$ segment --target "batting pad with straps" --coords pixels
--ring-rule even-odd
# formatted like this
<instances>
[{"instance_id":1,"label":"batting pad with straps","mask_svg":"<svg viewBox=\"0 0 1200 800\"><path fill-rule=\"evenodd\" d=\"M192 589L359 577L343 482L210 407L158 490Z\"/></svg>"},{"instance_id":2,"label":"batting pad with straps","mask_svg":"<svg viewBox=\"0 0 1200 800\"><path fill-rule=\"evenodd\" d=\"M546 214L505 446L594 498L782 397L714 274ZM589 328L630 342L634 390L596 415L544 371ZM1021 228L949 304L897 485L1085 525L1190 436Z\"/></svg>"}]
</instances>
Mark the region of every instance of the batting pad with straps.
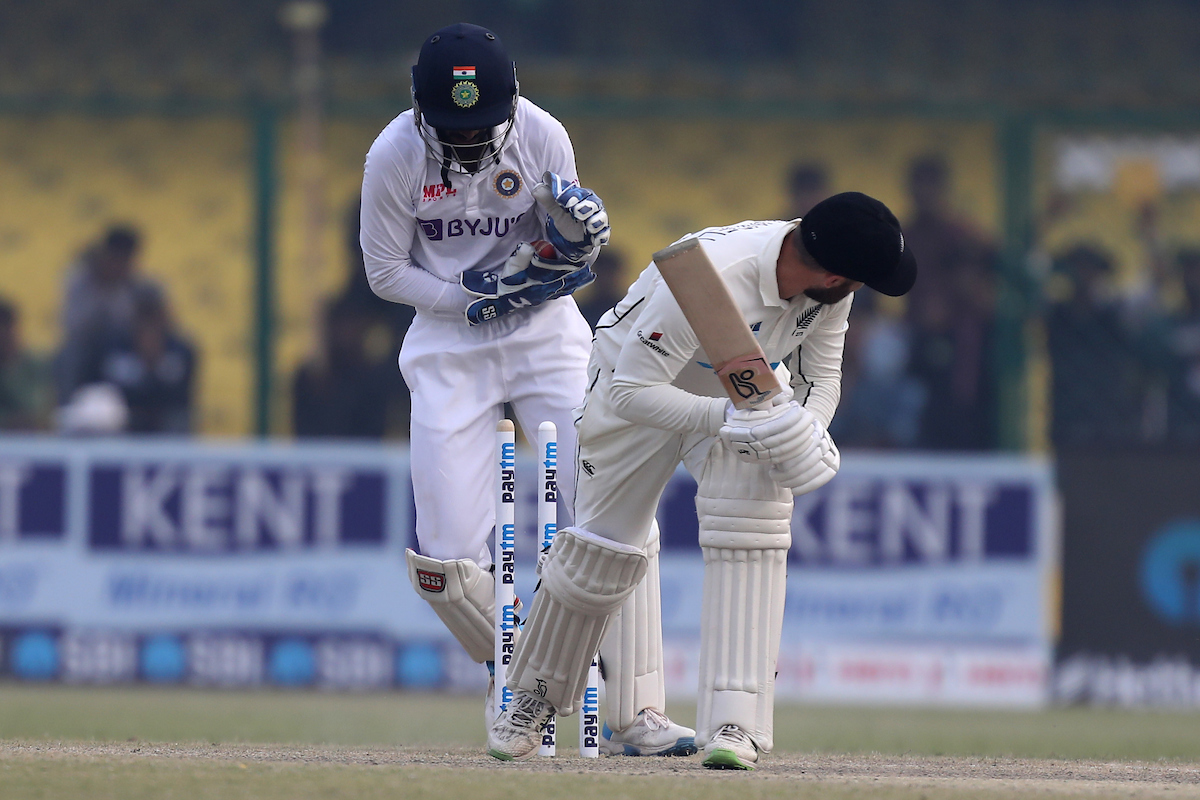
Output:
<instances>
[{"instance_id":1,"label":"batting pad with straps","mask_svg":"<svg viewBox=\"0 0 1200 800\"><path fill-rule=\"evenodd\" d=\"M713 445L704 464L696 500L699 519L699 539L705 562L701 624L697 745L706 744L723 725L735 724L748 733L762 753L772 750L774 688L786 591L787 554L791 543L792 494L770 478L768 465L742 463L725 445Z\"/></svg>"},{"instance_id":2,"label":"batting pad with straps","mask_svg":"<svg viewBox=\"0 0 1200 800\"><path fill-rule=\"evenodd\" d=\"M601 667L606 689L607 722L610 728L621 731L634 724L641 710L649 708L665 712L665 695L659 567L659 529L655 520L645 549L647 561L646 575L612 619L600 647Z\"/></svg>"},{"instance_id":3,"label":"batting pad with straps","mask_svg":"<svg viewBox=\"0 0 1200 800\"><path fill-rule=\"evenodd\" d=\"M507 684L509 688L534 693L550 703L560 715L574 714L582 697L590 665L597 652L609 621L646 575L647 559L642 549L610 540L577 528L564 528L557 533L542 571L542 580L509 669Z\"/></svg>"},{"instance_id":4,"label":"batting pad with straps","mask_svg":"<svg viewBox=\"0 0 1200 800\"><path fill-rule=\"evenodd\" d=\"M406 557L410 579L418 594L428 602L438 616L475 662L484 663L494 658L494 640L495 585L492 573L482 570L472 559L440 560L417 554L413 549L406 549Z\"/></svg>"}]
</instances>

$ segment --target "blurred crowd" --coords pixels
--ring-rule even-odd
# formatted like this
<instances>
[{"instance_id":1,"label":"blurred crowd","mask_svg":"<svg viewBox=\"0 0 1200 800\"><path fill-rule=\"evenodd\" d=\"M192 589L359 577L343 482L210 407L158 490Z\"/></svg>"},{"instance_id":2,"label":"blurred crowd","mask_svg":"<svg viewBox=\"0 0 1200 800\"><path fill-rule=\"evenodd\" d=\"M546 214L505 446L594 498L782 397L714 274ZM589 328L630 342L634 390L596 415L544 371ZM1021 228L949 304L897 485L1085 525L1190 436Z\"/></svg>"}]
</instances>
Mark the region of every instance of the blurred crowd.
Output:
<instances>
[{"instance_id":1,"label":"blurred crowd","mask_svg":"<svg viewBox=\"0 0 1200 800\"><path fill-rule=\"evenodd\" d=\"M1119 279L1116 258L1097 242L1081 241L1052 254L1043 251L1044 232L1072 206L1070 195L1052 195L1038 222L1037 240L1023 274L1036 289L1022 294L1030 306L1034 344L1047 368L1048 443L1057 449L1172 448L1200 445L1200 249L1166 241L1159 231L1156 205L1149 201L1137 215L1136 234L1144 256L1135 280ZM1005 356L997 336L997 299L1007 284L996 243L954 207L951 170L942 156L930 155L914 159L908 167L909 218L902 220L907 244L917 255L921 274L913 292L899 300L864 291L856 295L845 351L842 402L831 430L845 447L984 452L998 447L997 360ZM32 353L22 340L19 308L0 297L0 430L189 435L194 429L199 354L175 321L166 289L142 271L140 231L117 224L89 244L67 270L61 309L62 342L53 354ZM411 308L379 300L368 287L358 241L358 202L344 216L346 275L341 288L321 304L316 345L288 380L291 431L298 437L403 439L408 429L408 391L396 366L396 354L414 315ZM598 280L575 297L591 325L621 297L633 276L619 250L609 247L594 267ZM787 176L788 218L798 217L834 190L821 163L800 163Z\"/></svg>"},{"instance_id":2,"label":"blurred crowd","mask_svg":"<svg viewBox=\"0 0 1200 800\"><path fill-rule=\"evenodd\" d=\"M67 433L144 433L187 434L192 428L193 392L197 360L194 347L176 327L164 288L141 273L139 259L141 240L138 230L128 226L115 226L87 247L68 268L61 311L62 344L56 353L46 358L30 352L21 341L19 312L10 302L0 300L0 428L11 430L55 429Z\"/></svg>"},{"instance_id":3,"label":"blurred crowd","mask_svg":"<svg viewBox=\"0 0 1200 800\"><path fill-rule=\"evenodd\" d=\"M1122 448L1195 449L1200 443L1200 249L1167 241L1159 231L1159 208L1148 200L1136 215L1135 230L1143 259L1133 281L1118 274L1116 257L1097 242L1081 242L1054 256L1038 252L1032 262L1043 274L1043 318L1051 372L1051 440L1059 451ZM1052 198L1043 225L1069 209L1073 198L1066 196Z\"/></svg>"},{"instance_id":4,"label":"blurred crowd","mask_svg":"<svg viewBox=\"0 0 1200 800\"><path fill-rule=\"evenodd\" d=\"M844 354L842 402L830 430L839 443L848 447L967 451L989 450L997 447L997 414L994 389L995 319L998 255L995 244L974 225L956 213L951 203L951 175L946 161L933 154L912 161L907 178L912 217L902 221L905 241L917 257L920 275L914 288L902 301L870 292L856 293ZM812 205L832 192L825 170L815 163L795 166L789 179L790 217L803 216Z\"/></svg>"},{"instance_id":5,"label":"blurred crowd","mask_svg":"<svg viewBox=\"0 0 1200 800\"><path fill-rule=\"evenodd\" d=\"M866 291L856 295L845 351L842 401L830 431L847 447L952 451L990 450L998 447L998 359L1006 356L997 335L997 299L1004 287L1028 304L1034 332L1022 331L1028 346L1044 340L1044 351L1030 354L1048 367L1048 442L1055 450L1178 449L1200 445L1200 249L1166 241L1159 231L1157 206L1151 199L1137 212L1134 227L1144 257L1133 271L1139 279L1119 281L1114 256L1096 242L1081 241L1053 254L1044 251L1045 233L1075 202L1068 193L1052 195L1040 218L1033 250L1019 270L1019 281L1037 288L1006 286L997 244L953 208L950 170L944 158L930 154L912 161L907 177L911 214L903 223L906 242L917 256L921 274L913 291L901 302ZM800 216L832 190L820 164L799 164L789 176L790 217Z\"/></svg>"}]
</instances>

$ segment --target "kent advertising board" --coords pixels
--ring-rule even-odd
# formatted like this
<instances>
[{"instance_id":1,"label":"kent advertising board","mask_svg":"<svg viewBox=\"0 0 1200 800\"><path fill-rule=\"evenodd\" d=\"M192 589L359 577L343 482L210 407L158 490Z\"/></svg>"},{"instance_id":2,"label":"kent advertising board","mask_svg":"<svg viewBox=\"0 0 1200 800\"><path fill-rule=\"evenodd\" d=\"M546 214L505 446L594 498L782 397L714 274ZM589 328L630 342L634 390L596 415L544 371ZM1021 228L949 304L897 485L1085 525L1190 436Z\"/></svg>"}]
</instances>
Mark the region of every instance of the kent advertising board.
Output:
<instances>
[{"instance_id":1,"label":"kent advertising board","mask_svg":"<svg viewBox=\"0 0 1200 800\"><path fill-rule=\"evenodd\" d=\"M29 680L178 682L205 685L296 685L480 689L487 680L410 588L402 551L416 543L407 455L403 449L369 445L205 445L188 442L74 441L11 437L0 439L0 673ZM1051 636L1049 592L1055 561L1049 469L1043 464L1015 459L885 458L847 453L841 475L822 491L796 501L779 689L783 696L836 700L1033 704L1044 699ZM703 563L696 542L695 483L682 469L669 486L660 510L664 628L671 685L688 695L695 683ZM518 595L529 597L535 582L534 468L527 458L518 468Z\"/></svg>"},{"instance_id":2,"label":"kent advertising board","mask_svg":"<svg viewBox=\"0 0 1200 800\"><path fill-rule=\"evenodd\" d=\"M1057 622L1057 502L1048 462L1007 456L968 457L886 456L846 453L839 476L820 491L796 498L777 694L829 702L905 702L1036 706L1046 702ZM684 554L695 547L696 522L682 513L695 489L678 475L659 515L664 532L663 585L664 627L673 666L684 683L698 671L690 642L699 636L698 618L703 567Z\"/></svg>"}]
</instances>

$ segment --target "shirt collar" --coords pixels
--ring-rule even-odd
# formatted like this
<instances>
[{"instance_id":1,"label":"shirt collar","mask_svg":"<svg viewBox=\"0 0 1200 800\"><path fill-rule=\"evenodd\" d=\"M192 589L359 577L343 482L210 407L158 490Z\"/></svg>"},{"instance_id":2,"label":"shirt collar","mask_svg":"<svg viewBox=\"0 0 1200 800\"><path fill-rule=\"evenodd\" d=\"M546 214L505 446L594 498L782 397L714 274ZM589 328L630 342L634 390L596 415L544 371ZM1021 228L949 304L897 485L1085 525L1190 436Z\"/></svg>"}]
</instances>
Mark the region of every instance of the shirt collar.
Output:
<instances>
[{"instance_id":1,"label":"shirt collar","mask_svg":"<svg viewBox=\"0 0 1200 800\"><path fill-rule=\"evenodd\" d=\"M793 230L797 228L800 222L798 218L788 222L780 227L770 238L758 258L760 292L763 303L768 307L787 308L790 304L788 300L782 299L779 295L778 281L776 269L784 238Z\"/></svg>"}]
</instances>

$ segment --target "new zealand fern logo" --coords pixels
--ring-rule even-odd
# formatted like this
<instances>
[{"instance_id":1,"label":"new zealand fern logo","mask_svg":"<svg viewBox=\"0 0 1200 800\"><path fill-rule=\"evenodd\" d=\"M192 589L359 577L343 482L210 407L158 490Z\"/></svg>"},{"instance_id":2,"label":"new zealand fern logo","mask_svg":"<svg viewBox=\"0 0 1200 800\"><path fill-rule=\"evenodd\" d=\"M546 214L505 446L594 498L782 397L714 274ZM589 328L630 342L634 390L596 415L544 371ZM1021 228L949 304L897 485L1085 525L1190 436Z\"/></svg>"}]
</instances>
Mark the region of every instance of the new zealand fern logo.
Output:
<instances>
[{"instance_id":1,"label":"new zealand fern logo","mask_svg":"<svg viewBox=\"0 0 1200 800\"><path fill-rule=\"evenodd\" d=\"M822 305L817 305L807 310L796 317L796 327L791 336L798 336L805 331L821 311Z\"/></svg>"}]
</instances>

